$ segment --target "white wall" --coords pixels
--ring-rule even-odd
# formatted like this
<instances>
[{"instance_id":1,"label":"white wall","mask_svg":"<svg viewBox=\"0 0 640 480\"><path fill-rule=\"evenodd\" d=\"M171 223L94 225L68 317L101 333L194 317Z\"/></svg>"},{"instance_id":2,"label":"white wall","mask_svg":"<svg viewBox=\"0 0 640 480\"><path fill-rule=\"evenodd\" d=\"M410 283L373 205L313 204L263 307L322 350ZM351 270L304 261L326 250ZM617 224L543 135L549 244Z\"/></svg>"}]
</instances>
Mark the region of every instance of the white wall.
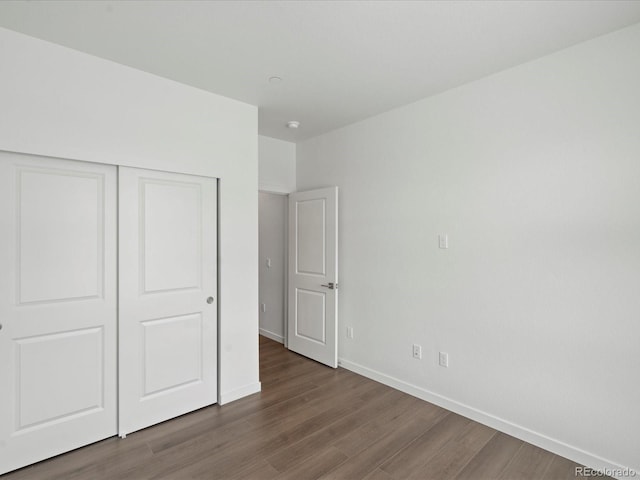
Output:
<instances>
[{"instance_id":1,"label":"white wall","mask_svg":"<svg viewBox=\"0 0 640 480\"><path fill-rule=\"evenodd\" d=\"M626 466L640 470L638 435L640 428L640 106L640 24L307 141L297 144L297 186L299 190L329 185L340 186L340 363L594 467ZM449 352L450 368L437 366L438 351ZM438 249L437 234L449 234L449 250ZM411 358L412 342L423 346L423 360ZM345 326L354 326L355 339L346 339Z\"/></svg>"},{"instance_id":2,"label":"white wall","mask_svg":"<svg viewBox=\"0 0 640 480\"><path fill-rule=\"evenodd\" d=\"M285 308L285 301L286 243L288 195L259 192L259 303L265 305L267 311L260 310L259 319L260 333L274 340L284 343ZM266 263L270 259L270 266Z\"/></svg>"},{"instance_id":3,"label":"white wall","mask_svg":"<svg viewBox=\"0 0 640 480\"><path fill-rule=\"evenodd\" d=\"M259 189L266 192L289 193L296 190L296 144L280 140L269 137L258 136L259 154Z\"/></svg>"},{"instance_id":4,"label":"white wall","mask_svg":"<svg viewBox=\"0 0 640 480\"><path fill-rule=\"evenodd\" d=\"M258 221L257 108L4 29L0 30L0 150L219 177L220 291L220 396L223 403L259 390L257 331Z\"/></svg>"}]
</instances>

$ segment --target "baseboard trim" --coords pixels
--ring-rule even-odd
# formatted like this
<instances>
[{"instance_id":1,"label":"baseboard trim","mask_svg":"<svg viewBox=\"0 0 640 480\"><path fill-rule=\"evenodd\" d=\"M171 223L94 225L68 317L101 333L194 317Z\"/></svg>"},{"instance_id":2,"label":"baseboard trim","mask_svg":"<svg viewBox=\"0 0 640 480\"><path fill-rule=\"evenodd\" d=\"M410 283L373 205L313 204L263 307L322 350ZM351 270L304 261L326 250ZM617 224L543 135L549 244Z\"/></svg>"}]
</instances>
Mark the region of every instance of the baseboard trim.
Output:
<instances>
[{"instance_id":1,"label":"baseboard trim","mask_svg":"<svg viewBox=\"0 0 640 480\"><path fill-rule=\"evenodd\" d=\"M270 339L280 343L284 344L284 337L267 330L260 328L259 330L259 334Z\"/></svg>"},{"instance_id":2,"label":"baseboard trim","mask_svg":"<svg viewBox=\"0 0 640 480\"><path fill-rule=\"evenodd\" d=\"M257 382L228 392L220 393L219 402L220 405L224 405L230 403L234 401L261 391L261 383Z\"/></svg>"},{"instance_id":3,"label":"baseboard trim","mask_svg":"<svg viewBox=\"0 0 640 480\"><path fill-rule=\"evenodd\" d=\"M421 399L510 435L595 470L605 472L615 478L626 479L640 476L640 473L629 467L622 466L598 456L518 425L454 400L356 363L340 358L338 363L341 367L413 396ZM619 471L619 475L614 474Z\"/></svg>"}]
</instances>

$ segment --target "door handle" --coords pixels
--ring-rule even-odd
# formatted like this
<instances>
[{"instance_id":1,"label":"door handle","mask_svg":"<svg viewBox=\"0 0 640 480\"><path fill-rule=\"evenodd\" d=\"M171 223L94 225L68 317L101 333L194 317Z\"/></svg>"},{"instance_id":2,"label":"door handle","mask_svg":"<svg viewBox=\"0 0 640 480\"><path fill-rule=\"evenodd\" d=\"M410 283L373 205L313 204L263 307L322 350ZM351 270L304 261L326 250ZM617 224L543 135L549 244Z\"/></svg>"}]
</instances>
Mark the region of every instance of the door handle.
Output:
<instances>
[{"instance_id":1,"label":"door handle","mask_svg":"<svg viewBox=\"0 0 640 480\"><path fill-rule=\"evenodd\" d=\"M336 282L335 284L332 282L328 282L328 284L323 284L320 286L333 290L337 290L338 289L338 285Z\"/></svg>"}]
</instances>

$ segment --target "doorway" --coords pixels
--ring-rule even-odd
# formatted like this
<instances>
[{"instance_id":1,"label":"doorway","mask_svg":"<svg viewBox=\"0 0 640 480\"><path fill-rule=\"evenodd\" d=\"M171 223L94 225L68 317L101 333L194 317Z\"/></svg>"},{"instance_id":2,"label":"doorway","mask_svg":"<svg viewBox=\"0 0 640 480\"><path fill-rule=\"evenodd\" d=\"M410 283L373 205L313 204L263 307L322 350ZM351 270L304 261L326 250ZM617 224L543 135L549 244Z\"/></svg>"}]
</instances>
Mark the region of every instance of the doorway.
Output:
<instances>
[{"instance_id":1,"label":"doorway","mask_svg":"<svg viewBox=\"0 0 640 480\"><path fill-rule=\"evenodd\" d=\"M337 324L338 315L338 188L334 186L285 195L259 191L259 334L283 344L287 348L334 368L337 368L338 346Z\"/></svg>"},{"instance_id":2,"label":"doorway","mask_svg":"<svg viewBox=\"0 0 640 480\"><path fill-rule=\"evenodd\" d=\"M260 191L259 196L259 330L261 335L286 345L286 306L287 236L288 195Z\"/></svg>"}]
</instances>

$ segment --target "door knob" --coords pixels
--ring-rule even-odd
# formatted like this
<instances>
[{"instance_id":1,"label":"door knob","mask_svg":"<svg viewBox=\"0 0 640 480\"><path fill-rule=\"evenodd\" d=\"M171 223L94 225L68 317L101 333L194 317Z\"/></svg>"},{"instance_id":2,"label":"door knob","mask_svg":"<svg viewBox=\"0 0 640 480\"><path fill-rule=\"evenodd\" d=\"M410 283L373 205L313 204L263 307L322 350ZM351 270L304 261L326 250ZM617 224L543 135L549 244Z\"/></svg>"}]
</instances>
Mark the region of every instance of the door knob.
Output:
<instances>
[{"instance_id":1,"label":"door knob","mask_svg":"<svg viewBox=\"0 0 640 480\"><path fill-rule=\"evenodd\" d=\"M330 289L336 289L338 288L338 284L333 282L328 282L328 284L323 284L320 286Z\"/></svg>"},{"instance_id":2,"label":"door knob","mask_svg":"<svg viewBox=\"0 0 640 480\"><path fill-rule=\"evenodd\" d=\"M212 304L214 302L214 298L215 297L209 296L206 301L208 304Z\"/></svg>"}]
</instances>

